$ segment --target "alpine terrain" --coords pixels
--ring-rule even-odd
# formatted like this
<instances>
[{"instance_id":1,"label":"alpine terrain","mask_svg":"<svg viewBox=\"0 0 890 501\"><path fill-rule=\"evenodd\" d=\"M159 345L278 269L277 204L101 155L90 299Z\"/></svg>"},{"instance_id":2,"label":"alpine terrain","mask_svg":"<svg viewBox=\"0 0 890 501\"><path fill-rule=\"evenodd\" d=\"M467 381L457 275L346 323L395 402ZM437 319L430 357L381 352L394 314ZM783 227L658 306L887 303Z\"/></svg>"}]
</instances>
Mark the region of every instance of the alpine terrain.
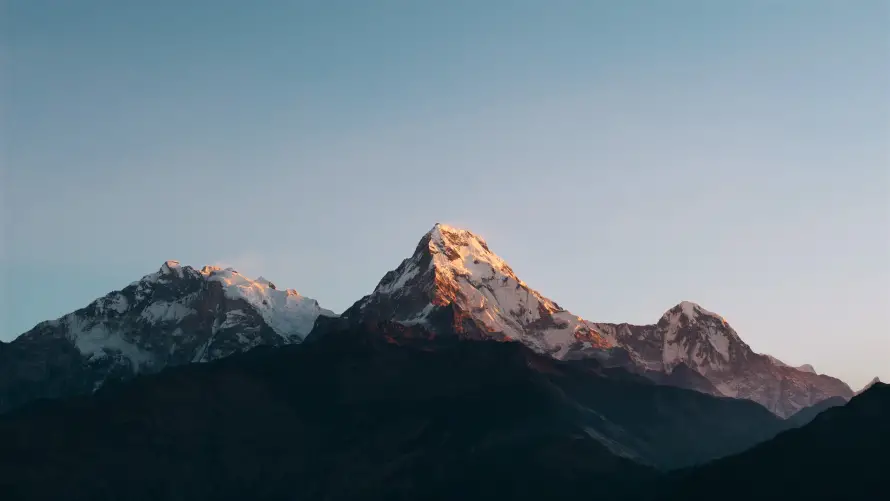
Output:
<instances>
[{"instance_id":1,"label":"alpine terrain","mask_svg":"<svg viewBox=\"0 0 890 501\"><path fill-rule=\"evenodd\" d=\"M437 223L420 241L412 256L384 276L375 289L344 312L342 317L353 323L388 321L421 326L425 336L454 335L465 339L515 341L558 360L595 359L606 366L621 367L660 384L685 388L715 395L754 400L783 418L834 396L847 400L854 394L844 382L816 372L809 366L793 368L770 356L755 353L721 316L685 300L667 311L655 325L638 325L589 322L561 307L523 282L505 261L492 252L485 240L469 231ZM0 413L34 399L59 397L92 392L110 380L159 371L165 367L217 359L261 345L276 346L301 342L321 320L338 316L292 290L281 290L264 278L252 280L234 270L207 266L199 270L169 260L156 272L59 319L44 322L9 343L0 343Z\"/></svg>"},{"instance_id":2,"label":"alpine terrain","mask_svg":"<svg viewBox=\"0 0 890 501\"><path fill-rule=\"evenodd\" d=\"M560 359L595 358L610 365L620 365L662 383L694 389L712 394L754 400L784 418L830 397L851 398L853 391L840 380L815 373L811 367L792 368L766 355L756 354L721 316L690 302L683 302L669 309L654 326L589 322L567 311L523 282L505 261L491 251L484 239L467 230L437 224L420 241L412 255L383 277L373 292L350 307L342 316L353 321L394 320L408 325L422 324L434 332L455 332L462 337L520 341L536 351Z\"/></svg>"},{"instance_id":3,"label":"alpine terrain","mask_svg":"<svg viewBox=\"0 0 890 501\"><path fill-rule=\"evenodd\" d=\"M94 301L85 307L55 320L43 322L9 343L0 343L0 413L34 399L59 397L93 392L111 379L125 379L135 375L156 372L166 367L194 362L206 362L261 345L275 346L300 342L309 332L318 316L334 316L333 312L321 308L315 300L304 297L293 290L280 290L266 279L251 280L232 269L206 266L200 270L167 260L158 271Z\"/></svg>"},{"instance_id":4,"label":"alpine terrain","mask_svg":"<svg viewBox=\"0 0 890 501\"><path fill-rule=\"evenodd\" d=\"M156 272L56 320L43 322L0 349L0 499L186 499L346 500L435 499L558 499L576 497L626 501L704 499L730 484L728 499L750 499L764 480L787 483L780 489L787 500L810 478L824 478L832 469L858 468L867 480L848 491L859 500L883 479L879 449L886 444L887 386L876 381L855 398L847 385L808 366L796 368L752 350L723 317L692 302L680 302L651 325L596 323L574 315L523 282L483 239L469 231L438 224L422 238L412 255L383 277L375 289L339 316L293 290L281 290L264 278L252 280L231 269L207 266L199 270L169 260ZM799 490L814 500L821 491L815 483Z\"/></svg>"},{"instance_id":5,"label":"alpine terrain","mask_svg":"<svg viewBox=\"0 0 890 501\"><path fill-rule=\"evenodd\" d=\"M746 449L781 432L783 421L753 402L658 385L621 369L609 369L592 359L563 361L539 354L520 343L463 340L457 335L430 336L423 327L384 322L360 325L332 320L297 346L263 347L204 364L188 364L119 384L108 384L92 395L28 406L0 416L0 499L267 500L568 499L576 495L603 500L638 500L639 489L651 487L665 469L694 465Z\"/></svg>"}]
</instances>

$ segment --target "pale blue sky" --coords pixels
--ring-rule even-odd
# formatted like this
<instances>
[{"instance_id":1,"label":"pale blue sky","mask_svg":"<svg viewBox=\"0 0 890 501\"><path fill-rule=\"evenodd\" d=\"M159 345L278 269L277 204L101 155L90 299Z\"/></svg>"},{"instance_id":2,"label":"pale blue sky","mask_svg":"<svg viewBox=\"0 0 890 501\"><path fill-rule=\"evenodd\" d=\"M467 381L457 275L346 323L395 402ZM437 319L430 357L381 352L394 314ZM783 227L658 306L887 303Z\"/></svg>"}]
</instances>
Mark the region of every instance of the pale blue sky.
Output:
<instances>
[{"instance_id":1,"label":"pale blue sky","mask_svg":"<svg viewBox=\"0 0 890 501\"><path fill-rule=\"evenodd\" d=\"M144 2L11 0L6 7L2 52L4 149L0 185L3 225L0 234L0 339L10 339L41 321L71 311L158 268L168 258L195 265L222 262L298 290L336 311L348 307L413 250L418 239L438 220L482 233L525 281L573 312L592 320L650 323L678 301L690 299L724 315L754 349L840 377L857 388L876 375L890 381L890 1L563 1L262 1Z\"/></svg>"}]
</instances>

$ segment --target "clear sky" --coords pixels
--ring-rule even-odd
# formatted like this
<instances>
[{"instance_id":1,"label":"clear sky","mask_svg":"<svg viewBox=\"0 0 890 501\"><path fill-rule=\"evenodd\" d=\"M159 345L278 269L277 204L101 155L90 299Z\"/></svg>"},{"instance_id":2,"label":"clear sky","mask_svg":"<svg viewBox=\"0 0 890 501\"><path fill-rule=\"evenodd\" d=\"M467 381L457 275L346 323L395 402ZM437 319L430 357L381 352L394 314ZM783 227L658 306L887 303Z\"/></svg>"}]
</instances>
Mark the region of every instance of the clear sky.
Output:
<instances>
[{"instance_id":1,"label":"clear sky","mask_svg":"<svg viewBox=\"0 0 890 501\"><path fill-rule=\"evenodd\" d=\"M573 312L591 320L651 323L678 301L691 300L722 314L754 349L840 377L857 388L875 376L890 379L890 1L688 1L500 0L198 1L169 0L156 2L12 0L5 4L1 60L3 148L0 167L0 339L10 339L44 319L58 317L157 269L166 258L195 266L220 262L302 292L334 310L343 310L412 252L419 238L439 220L482 234L524 281Z\"/></svg>"}]
</instances>

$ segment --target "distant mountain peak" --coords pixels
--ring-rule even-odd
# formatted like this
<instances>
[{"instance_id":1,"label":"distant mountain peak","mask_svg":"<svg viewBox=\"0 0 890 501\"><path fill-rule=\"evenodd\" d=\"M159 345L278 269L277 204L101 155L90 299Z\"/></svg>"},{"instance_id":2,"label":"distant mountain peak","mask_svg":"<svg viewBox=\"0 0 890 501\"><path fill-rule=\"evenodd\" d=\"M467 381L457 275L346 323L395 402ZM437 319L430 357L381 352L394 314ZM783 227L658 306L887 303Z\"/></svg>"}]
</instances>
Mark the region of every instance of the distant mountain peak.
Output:
<instances>
[{"instance_id":1,"label":"distant mountain peak","mask_svg":"<svg viewBox=\"0 0 890 501\"><path fill-rule=\"evenodd\" d=\"M601 331L613 333L618 345L628 349L648 370L661 370L669 374L684 364L709 380L722 395L738 398L749 398L759 402L777 414L787 416L830 396L850 397L853 393L846 384L833 378L816 374L811 366L791 367L775 357L755 353L722 316L691 301L683 301L666 311L655 326L616 326L608 324L596 324ZM779 394L767 389L779 387Z\"/></svg>"},{"instance_id":2,"label":"distant mountain peak","mask_svg":"<svg viewBox=\"0 0 890 501\"><path fill-rule=\"evenodd\" d=\"M181 269L180 262L176 260L166 260L160 268L159 273L166 274L175 273Z\"/></svg>"},{"instance_id":3,"label":"distant mountain peak","mask_svg":"<svg viewBox=\"0 0 890 501\"><path fill-rule=\"evenodd\" d=\"M879 377L875 377L861 389L857 392L856 391L856 396L865 392L876 385L881 384L883 384Z\"/></svg>"},{"instance_id":4,"label":"distant mountain peak","mask_svg":"<svg viewBox=\"0 0 890 501\"><path fill-rule=\"evenodd\" d=\"M719 320L722 323L726 324L725 319L720 315L706 309L697 303L690 301L682 301L664 313L662 319L669 321L679 318L683 318L687 323L694 323L703 318L711 318Z\"/></svg>"},{"instance_id":5,"label":"distant mountain peak","mask_svg":"<svg viewBox=\"0 0 890 501\"><path fill-rule=\"evenodd\" d=\"M734 358L742 354L741 348L747 346L722 316L706 309L696 303L689 301L683 301L670 309L662 316L657 325L663 333L664 343L664 359L665 369L669 371L680 362L685 362L700 372L708 370L722 370L730 365Z\"/></svg>"},{"instance_id":6,"label":"distant mountain peak","mask_svg":"<svg viewBox=\"0 0 890 501\"><path fill-rule=\"evenodd\" d=\"M243 300L260 314L269 326L282 337L305 336L311 328L317 315L336 316L333 312L319 307L316 300L302 296L294 289L280 290L270 281L263 277L251 279L231 267L223 268L219 266L205 265L199 271L188 265L182 266L179 261L169 260L164 262L157 272L147 275L128 287L135 287L132 301L107 298L121 296L122 292L114 292L92 303L101 306L112 302L118 310L124 305L130 305L148 300L156 301L162 299L167 303L177 300L180 288L170 291L161 291L160 287L191 280L220 284L227 298L233 301ZM194 286L184 286L182 290L193 290Z\"/></svg>"},{"instance_id":7,"label":"distant mountain peak","mask_svg":"<svg viewBox=\"0 0 890 501\"><path fill-rule=\"evenodd\" d=\"M5 401L0 393L0 411L33 398L58 396L61 387L74 393L94 391L110 378L129 377L138 372L153 372L168 366L217 359L261 345L279 345L301 342L311 330L319 316L336 317L334 313L319 306L316 300L302 296L294 290L278 290L269 280L261 279L253 280L230 268L205 266L199 270L169 259L155 272L58 319L41 323L8 344L15 350L23 349L38 361L20 358L0 359L0 364L12 378L21 377L28 382L33 376L29 364L39 367L55 367L64 362L66 369L43 369L46 386L29 394L23 393L14 400Z\"/></svg>"}]
</instances>

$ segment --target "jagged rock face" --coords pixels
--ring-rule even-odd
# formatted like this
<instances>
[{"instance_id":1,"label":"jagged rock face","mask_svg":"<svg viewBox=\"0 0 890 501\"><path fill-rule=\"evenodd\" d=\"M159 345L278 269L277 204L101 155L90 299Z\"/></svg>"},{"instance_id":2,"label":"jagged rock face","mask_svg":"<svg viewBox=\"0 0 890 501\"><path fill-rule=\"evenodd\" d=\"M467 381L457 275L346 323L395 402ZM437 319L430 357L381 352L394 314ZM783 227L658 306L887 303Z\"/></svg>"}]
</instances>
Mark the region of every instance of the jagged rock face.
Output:
<instances>
[{"instance_id":1,"label":"jagged rock face","mask_svg":"<svg viewBox=\"0 0 890 501\"><path fill-rule=\"evenodd\" d=\"M261 345L278 346L302 341L319 315L333 315L315 302L292 291L279 291L267 281L251 281L233 270L208 267L198 270L169 260L158 272L146 276L120 291L115 291L74 312L52 321L43 322L10 343L0 344L0 412L38 398L51 398L95 391L110 379L128 378L136 374L156 372L168 366L214 360Z\"/></svg>"},{"instance_id":2,"label":"jagged rock face","mask_svg":"<svg viewBox=\"0 0 890 501\"><path fill-rule=\"evenodd\" d=\"M708 393L756 401L782 417L787 417L807 407L833 397L848 399L853 395L852 390L843 382L835 378L773 362L770 357L756 353L742 341L731 327L720 319L711 318L703 321L685 322L679 327L663 322L650 326L636 326L648 336L641 338L619 335L616 343L630 352L633 360L648 371L648 375L657 382L694 389ZM596 324L601 332L608 333L617 327L606 324ZM705 384L691 376L690 370L704 377L711 384ZM660 353L655 347L661 345Z\"/></svg>"},{"instance_id":3,"label":"jagged rock face","mask_svg":"<svg viewBox=\"0 0 890 501\"><path fill-rule=\"evenodd\" d=\"M490 251L484 240L468 231L438 224L419 243L413 255L402 262L398 268L386 274L371 295L365 297L344 313L345 317L358 320L394 320L408 324L422 324L436 331L455 331L467 337L482 335L496 339L520 341L539 352L563 359L569 352L586 349L605 350L615 346L595 331L589 323L565 310L521 281L503 260Z\"/></svg>"},{"instance_id":4,"label":"jagged rock face","mask_svg":"<svg viewBox=\"0 0 890 501\"><path fill-rule=\"evenodd\" d=\"M662 371L669 374L682 364L708 379L718 395L749 399L758 402L782 417L787 417L806 407L832 397L851 398L853 394L849 387L839 380L807 370L790 367L772 357L755 353L721 316L690 302L682 302L665 313L657 324L649 326L631 326L604 324L595 324L600 331L616 338L617 343L632 353L632 358L650 371Z\"/></svg>"},{"instance_id":5,"label":"jagged rock face","mask_svg":"<svg viewBox=\"0 0 890 501\"><path fill-rule=\"evenodd\" d=\"M724 395L740 398L745 398L756 401L782 417L789 417L802 409L833 397L851 398L853 393L849 386L835 378L803 371L790 367L779 367L771 364L766 356L752 353L751 360L746 364L737 365L727 371L710 375L711 381L719 380L718 388Z\"/></svg>"},{"instance_id":6,"label":"jagged rock face","mask_svg":"<svg viewBox=\"0 0 890 501\"><path fill-rule=\"evenodd\" d=\"M713 394L755 400L783 418L832 396L851 397L853 392L842 381L814 373L811 367L796 369L754 352L722 317L690 302L683 302L667 311L655 325L610 324L589 322L565 310L524 283L503 260L492 252L482 238L468 231L437 224L420 242L411 257L403 261L398 268L386 274L372 293L359 301L344 313L344 317L357 321L393 320L406 324L422 324L433 331L454 332L469 338L481 337L519 341L539 352L561 359L593 358L640 373L661 384L673 385Z\"/></svg>"},{"instance_id":7,"label":"jagged rock face","mask_svg":"<svg viewBox=\"0 0 890 501\"><path fill-rule=\"evenodd\" d=\"M657 324L641 326L600 323L594 325L596 329L630 352L632 358L637 365L651 371L660 371L670 374L679 366L689 368L712 381L720 394L725 394L721 381L708 377L721 374L732 368L746 365L753 354L752 350L720 316L710 312L691 302L682 302L665 313Z\"/></svg>"}]
</instances>

